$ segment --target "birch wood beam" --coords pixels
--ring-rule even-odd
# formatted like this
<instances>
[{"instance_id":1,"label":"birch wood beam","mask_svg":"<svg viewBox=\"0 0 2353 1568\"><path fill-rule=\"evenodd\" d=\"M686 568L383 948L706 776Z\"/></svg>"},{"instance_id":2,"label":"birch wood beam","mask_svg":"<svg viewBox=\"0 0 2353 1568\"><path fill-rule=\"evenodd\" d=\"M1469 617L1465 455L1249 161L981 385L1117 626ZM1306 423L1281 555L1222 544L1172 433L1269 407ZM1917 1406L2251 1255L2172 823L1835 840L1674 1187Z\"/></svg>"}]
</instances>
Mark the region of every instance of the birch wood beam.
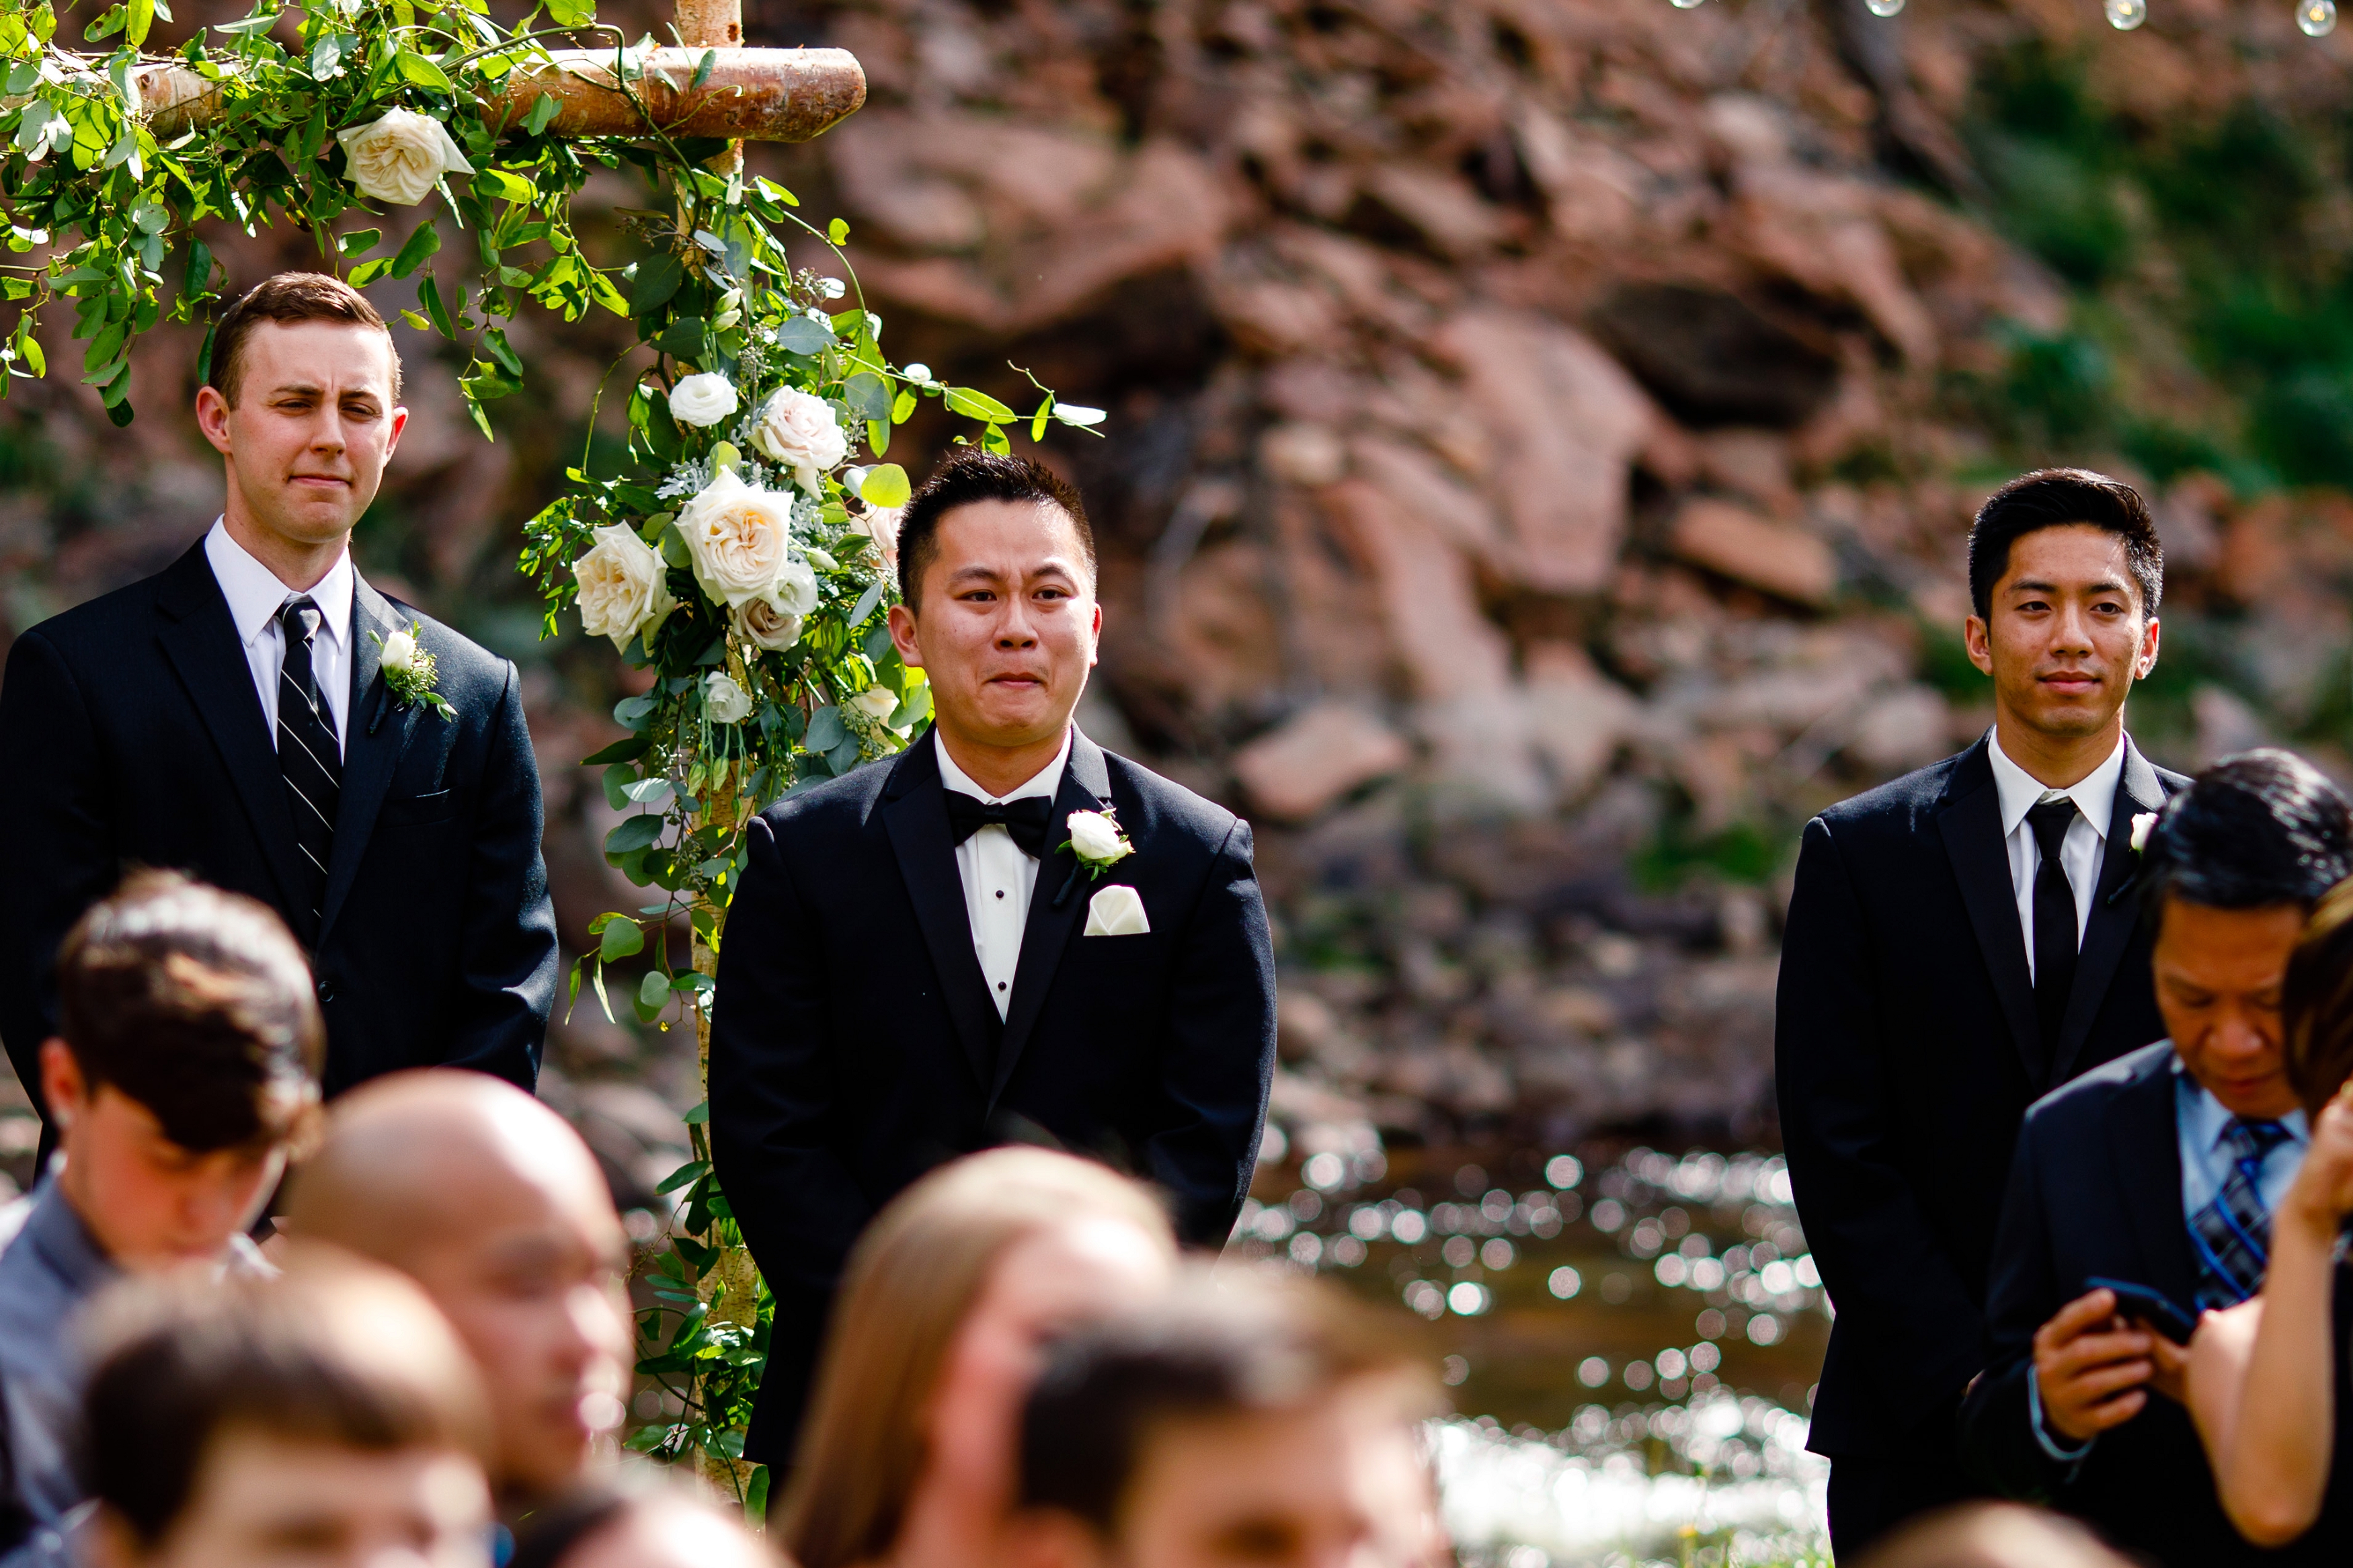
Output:
<instances>
[{"instance_id":1,"label":"birch wood beam","mask_svg":"<svg viewBox=\"0 0 2353 1568\"><path fill-rule=\"evenodd\" d=\"M628 84L648 112L642 116L617 84L613 50L561 50L512 70L499 95L482 103L482 117L491 125L522 123L541 94L554 95L560 105L550 129L573 137L645 137L657 128L674 137L797 142L818 136L862 106L867 92L862 67L847 50L718 47L712 71L701 87L689 87L705 50L670 47L642 55L645 72ZM211 121L218 110L213 85L181 63L142 66L133 74L158 135L171 136Z\"/></svg>"}]
</instances>

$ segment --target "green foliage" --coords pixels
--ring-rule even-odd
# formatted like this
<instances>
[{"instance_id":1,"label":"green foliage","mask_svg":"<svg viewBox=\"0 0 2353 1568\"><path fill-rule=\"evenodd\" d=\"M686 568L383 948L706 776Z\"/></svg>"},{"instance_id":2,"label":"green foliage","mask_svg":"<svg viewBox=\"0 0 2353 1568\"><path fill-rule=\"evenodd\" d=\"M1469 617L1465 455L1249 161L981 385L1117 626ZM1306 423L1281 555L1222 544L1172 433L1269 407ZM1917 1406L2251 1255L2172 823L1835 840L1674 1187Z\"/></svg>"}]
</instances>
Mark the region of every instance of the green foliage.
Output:
<instances>
[{"instance_id":1,"label":"green foliage","mask_svg":"<svg viewBox=\"0 0 2353 1568\"><path fill-rule=\"evenodd\" d=\"M1767 880L1795 844L1778 842L1755 825L1741 822L1712 834L1699 834L1686 819L1670 819L1634 859L1630 868L1638 884L1651 891L1674 889L1695 876L1710 875L1724 882L1757 884Z\"/></svg>"}]
</instances>

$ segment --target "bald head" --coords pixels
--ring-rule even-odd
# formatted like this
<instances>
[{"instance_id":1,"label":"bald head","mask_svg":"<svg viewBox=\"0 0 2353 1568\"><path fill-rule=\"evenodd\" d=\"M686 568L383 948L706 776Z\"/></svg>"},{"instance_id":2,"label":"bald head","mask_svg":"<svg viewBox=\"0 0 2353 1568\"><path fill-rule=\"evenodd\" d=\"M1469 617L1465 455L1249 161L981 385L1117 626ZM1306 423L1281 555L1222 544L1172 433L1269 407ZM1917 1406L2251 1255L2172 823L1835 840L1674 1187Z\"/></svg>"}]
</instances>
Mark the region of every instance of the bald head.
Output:
<instances>
[{"instance_id":1,"label":"bald head","mask_svg":"<svg viewBox=\"0 0 2353 1568\"><path fill-rule=\"evenodd\" d=\"M496 1481L512 1500L527 1501L570 1485L586 1459L591 1437L620 1422L629 1330L617 1287L627 1261L627 1239L595 1159L573 1130L534 1098L499 1079L451 1068L392 1074L353 1091L334 1103L324 1143L295 1177L285 1227L299 1238L332 1243L409 1274L433 1298L479 1363L497 1421Z\"/></svg>"}]
</instances>

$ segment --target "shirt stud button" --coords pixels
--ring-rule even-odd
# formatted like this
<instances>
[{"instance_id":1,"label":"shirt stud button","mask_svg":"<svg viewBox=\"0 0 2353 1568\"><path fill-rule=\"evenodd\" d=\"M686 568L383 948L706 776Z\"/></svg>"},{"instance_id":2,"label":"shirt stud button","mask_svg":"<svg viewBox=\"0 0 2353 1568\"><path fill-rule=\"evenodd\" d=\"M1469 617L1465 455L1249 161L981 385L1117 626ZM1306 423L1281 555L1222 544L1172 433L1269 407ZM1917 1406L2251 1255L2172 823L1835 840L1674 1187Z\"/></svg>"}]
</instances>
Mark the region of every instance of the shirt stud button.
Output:
<instances>
[{"instance_id":1,"label":"shirt stud button","mask_svg":"<svg viewBox=\"0 0 2353 1568\"><path fill-rule=\"evenodd\" d=\"M1000 982L997 985L997 989L1003 992L1007 987L1006 983Z\"/></svg>"},{"instance_id":2,"label":"shirt stud button","mask_svg":"<svg viewBox=\"0 0 2353 1568\"><path fill-rule=\"evenodd\" d=\"M995 895L997 899L1002 900L1006 895L1004 889L997 889Z\"/></svg>"}]
</instances>

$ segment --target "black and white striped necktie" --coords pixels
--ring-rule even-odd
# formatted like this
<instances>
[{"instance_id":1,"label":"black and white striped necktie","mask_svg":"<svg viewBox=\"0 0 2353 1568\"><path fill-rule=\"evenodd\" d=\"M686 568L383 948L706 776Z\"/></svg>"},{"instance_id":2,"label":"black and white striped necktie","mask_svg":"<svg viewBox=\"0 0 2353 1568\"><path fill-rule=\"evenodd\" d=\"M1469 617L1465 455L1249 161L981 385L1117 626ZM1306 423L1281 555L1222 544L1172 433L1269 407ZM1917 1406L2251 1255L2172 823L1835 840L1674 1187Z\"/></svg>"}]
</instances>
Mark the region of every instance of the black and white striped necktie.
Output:
<instances>
[{"instance_id":1,"label":"black and white striped necktie","mask_svg":"<svg viewBox=\"0 0 2353 1568\"><path fill-rule=\"evenodd\" d=\"M279 682L277 750L301 856L311 921L308 934L315 941L322 922L340 792L341 757L333 729L322 701L313 667L312 643L323 618L320 610L307 595L288 599L278 614L285 647Z\"/></svg>"}]
</instances>

